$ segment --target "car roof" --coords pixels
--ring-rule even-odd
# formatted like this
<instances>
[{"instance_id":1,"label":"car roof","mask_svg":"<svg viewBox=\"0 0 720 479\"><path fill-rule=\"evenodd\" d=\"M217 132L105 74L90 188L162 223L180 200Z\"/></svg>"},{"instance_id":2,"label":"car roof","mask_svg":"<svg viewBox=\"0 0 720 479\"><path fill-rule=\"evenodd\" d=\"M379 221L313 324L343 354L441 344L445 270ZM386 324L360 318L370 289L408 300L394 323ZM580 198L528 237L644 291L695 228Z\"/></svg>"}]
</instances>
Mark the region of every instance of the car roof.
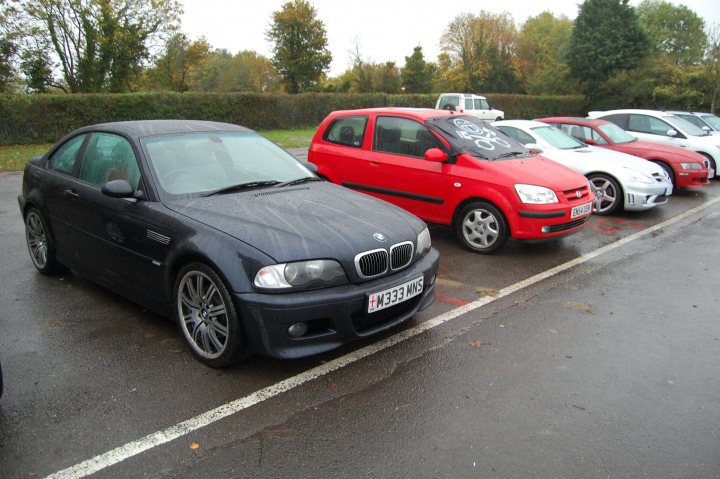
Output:
<instances>
[{"instance_id":1,"label":"car roof","mask_svg":"<svg viewBox=\"0 0 720 479\"><path fill-rule=\"evenodd\" d=\"M79 133L89 131L104 131L120 133L137 138L149 136L193 132L216 132L223 131L246 132L252 132L253 130L237 125L219 122L196 120L136 120L134 121L111 122L85 126L75 131Z\"/></svg>"},{"instance_id":2,"label":"car roof","mask_svg":"<svg viewBox=\"0 0 720 479\"><path fill-rule=\"evenodd\" d=\"M440 96L451 95L459 95L468 98L477 98L486 99L486 97L481 95L479 95L472 93L441 93Z\"/></svg>"},{"instance_id":3,"label":"car roof","mask_svg":"<svg viewBox=\"0 0 720 479\"><path fill-rule=\"evenodd\" d=\"M602 119L596 119L580 117L573 117L567 116L565 117L554 117L538 118L537 121L546 122L568 123L572 123L580 125L590 125L594 126L612 123L610 121Z\"/></svg>"},{"instance_id":4,"label":"car roof","mask_svg":"<svg viewBox=\"0 0 720 479\"><path fill-rule=\"evenodd\" d=\"M672 113L662 110L640 109L619 109L615 110L601 111L597 111L589 112L594 115L603 116L614 114L631 114L633 113L659 117L670 115Z\"/></svg>"},{"instance_id":5,"label":"car roof","mask_svg":"<svg viewBox=\"0 0 720 479\"><path fill-rule=\"evenodd\" d=\"M366 115L376 114L377 115L385 113L388 114L398 114L398 113L424 120L434 118L448 116L467 116L460 113L444 110L440 110L429 108L392 107L380 107L376 108L369 108L350 110L340 110L332 112L332 116Z\"/></svg>"},{"instance_id":6,"label":"car roof","mask_svg":"<svg viewBox=\"0 0 720 479\"><path fill-rule=\"evenodd\" d=\"M551 126L546 123L540 121L534 120L501 120L503 121L492 122L493 126L509 126L519 128L531 128L544 127Z\"/></svg>"}]
</instances>

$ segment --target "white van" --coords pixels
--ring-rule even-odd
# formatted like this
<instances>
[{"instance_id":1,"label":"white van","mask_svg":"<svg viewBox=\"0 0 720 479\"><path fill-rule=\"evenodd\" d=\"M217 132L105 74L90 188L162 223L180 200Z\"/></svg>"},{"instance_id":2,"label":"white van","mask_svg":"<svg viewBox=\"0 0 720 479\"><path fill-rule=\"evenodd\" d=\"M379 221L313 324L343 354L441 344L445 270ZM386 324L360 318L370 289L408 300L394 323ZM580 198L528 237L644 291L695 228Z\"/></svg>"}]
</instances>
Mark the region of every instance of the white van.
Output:
<instances>
[{"instance_id":1,"label":"white van","mask_svg":"<svg viewBox=\"0 0 720 479\"><path fill-rule=\"evenodd\" d=\"M475 116L484 120L495 121L499 121L504 119L504 112L499 110L493 109L486 97L467 93L442 93L436 103L435 109L442 109L455 111Z\"/></svg>"}]
</instances>

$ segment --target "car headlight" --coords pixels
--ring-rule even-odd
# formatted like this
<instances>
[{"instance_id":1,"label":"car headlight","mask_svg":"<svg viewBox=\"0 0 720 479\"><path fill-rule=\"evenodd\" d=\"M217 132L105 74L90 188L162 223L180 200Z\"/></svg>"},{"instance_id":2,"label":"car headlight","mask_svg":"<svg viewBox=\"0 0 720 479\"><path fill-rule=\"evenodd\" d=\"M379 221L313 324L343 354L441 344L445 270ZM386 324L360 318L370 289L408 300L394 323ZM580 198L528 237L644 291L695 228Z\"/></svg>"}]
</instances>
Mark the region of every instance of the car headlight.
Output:
<instances>
[{"instance_id":1,"label":"car headlight","mask_svg":"<svg viewBox=\"0 0 720 479\"><path fill-rule=\"evenodd\" d=\"M655 179L639 171L627 168L629 175L629 180L634 182L638 182L646 184L655 184ZM668 178L667 174L664 169L660 168L661 172L664 178Z\"/></svg>"},{"instance_id":2,"label":"car headlight","mask_svg":"<svg viewBox=\"0 0 720 479\"><path fill-rule=\"evenodd\" d=\"M272 289L287 288L303 286L317 281L329 283L346 275L342 267L337 261L331 260L312 260L310 261L296 262L271 265L262 268L256 275L254 281L255 287Z\"/></svg>"},{"instance_id":3,"label":"car headlight","mask_svg":"<svg viewBox=\"0 0 720 479\"><path fill-rule=\"evenodd\" d=\"M430 250L431 246L431 239L429 231L427 227L417 236L416 247L416 257L420 257L426 254Z\"/></svg>"},{"instance_id":4,"label":"car headlight","mask_svg":"<svg viewBox=\"0 0 720 479\"><path fill-rule=\"evenodd\" d=\"M558 203L558 199L554 191L548 188L534 185L516 184L514 187L522 203L531 204L545 204Z\"/></svg>"},{"instance_id":5,"label":"car headlight","mask_svg":"<svg viewBox=\"0 0 720 479\"><path fill-rule=\"evenodd\" d=\"M682 169L689 170L702 170L703 166L701 164L697 163L682 163L680 164L682 168Z\"/></svg>"}]
</instances>

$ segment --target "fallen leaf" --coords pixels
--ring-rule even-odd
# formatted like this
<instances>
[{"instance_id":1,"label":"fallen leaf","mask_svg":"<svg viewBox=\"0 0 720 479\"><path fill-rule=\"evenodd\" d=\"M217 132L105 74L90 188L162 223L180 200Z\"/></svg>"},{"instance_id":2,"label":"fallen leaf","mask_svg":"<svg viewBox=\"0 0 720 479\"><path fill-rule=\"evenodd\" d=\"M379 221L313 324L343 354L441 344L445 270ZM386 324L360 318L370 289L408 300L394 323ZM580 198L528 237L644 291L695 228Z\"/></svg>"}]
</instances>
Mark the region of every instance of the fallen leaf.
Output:
<instances>
[{"instance_id":1,"label":"fallen leaf","mask_svg":"<svg viewBox=\"0 0 720 479\"><path fill-rule=\"evenodd\" d=\"M479 348L486 345L490 345L492 343L487 342L483 342L480 340L471 340L470 342L469 340L469 345L474 348Z\"/></svg>"},{"instance_id":2,"label":"fallen leaf","mask_svg":"<svg viewBox=\"0 0 720 479\"><path fill-rule=\"evenodd\" d=\"M482 296L487 296L496 297L500 294L499 290L491 288L479 287L474 291Z\"/></svg>"},{"instance_id":3,"label":"fallen leaf","mask_svg":"<svg viewBox=\"0 0 720 479\"><path fill-rule=\"evenodd\" d=\"M198 443L194 442L192 444L191 442L190 448L193 450L199 449L200 447L200 445Z\"/></svg>"},{"instance_id":4,"label":"fallen leaf","mask_svg":"<svg viewBox=\"0 0 720 479\"><path fill-rule=\"evenodd\" d=\"M587 304L578 302L570 301L566 301L564 304L564 308L579 311L585 314L593 314L591 307Z\"/></svg>"}]
</instances>

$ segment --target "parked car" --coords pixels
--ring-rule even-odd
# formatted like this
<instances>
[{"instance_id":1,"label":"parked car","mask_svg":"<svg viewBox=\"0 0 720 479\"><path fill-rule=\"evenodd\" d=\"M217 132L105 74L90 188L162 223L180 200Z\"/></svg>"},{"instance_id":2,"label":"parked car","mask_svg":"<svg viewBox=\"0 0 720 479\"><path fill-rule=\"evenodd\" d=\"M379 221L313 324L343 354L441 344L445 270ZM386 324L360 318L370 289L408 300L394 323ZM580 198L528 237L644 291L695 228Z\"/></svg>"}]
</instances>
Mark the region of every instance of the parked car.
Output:
<instances>
[{"instance_id":1,"label":"parked car","mask_svg":"<svg viewBox=\"0 0 720 479\"><path fill-rule=\"evenodd\" d=\"M227 366L253 352L288 359L331 350L350 340L369 337L404 322L433 302L438 256L424 222L397 207L322 181L283 149L249 129L229 124L181 120L108 123L81 128L61 139L46 155L32 159L25 168L19 204L26 226L27 243L34 266L45 275L67 267L158 312L175 318L186 342L199 360L213 367Z\"/></svg>"},{"instance_id":2,"label":"parked car","mask_svg":"<svg viewBox=\"0 0 720 479\"><path fill-rule=\"evenodd\" d=\"M475 116L482 119L491 121L504 119L504 112L500 110L494 109L486 97L468 93L442 93L437 100L435 109L448 110Z\"/></svg>"},{"instance_id":3,"label":"parked car","mask_svg":"<svg viewBox=\"0 0 720 479\"><path fill-rule=\"evenodd\" d=\"M333 112L324 119L312 140L308 159L318 167L319 174L333 182L389 201L431 222L454 227L461 243L470 250L479 253L490 253L501 247L509 237L527 240L560 237L577 231L589 218L594 198L586 179L572 170L530 152L478 118L449 111L425 109L378 108Z\"/></svg>"},{"instance_id":4,"label":"parked car","mask_svg":"<svg viewBox=\"0 0 720 479\"><path fill-rule=\"evenodd\" d=\"M720 135L720 118L715 115L708 113L677 111L670 111L670 113L681 118L710 133L716 135Z\"/></svg>"},{"instance_id":5,"label":"parked car","mask_svg":"<svg viewBox=\"0 0 720 479\"><path fill-rule=\"evenodd\" d=\"M709 179L713 177L715 172L711 169L709 160L698 153L675 146L641 141L623 130L615 124L606 120L598 119L567 117L549 117L536 120L556 126L566 133L587 144L637 156L653 162L664 168L676 188L695 188L707 185Z\"/></svg>"},{"instance_id":6,"label":"parked car","mask_svg":"<svg viewBox=\"0 0 720 479\"><path fill-rule=\"evenodd\" d=\"M710 134L679 117L660 111L631 109L600 112L589 112L590 118L599 118L611 121L640 140L656 143L667 144L679 147L702 154L709 160L710 167L715 173L720 162L720 138Z\"/></svg>"},{"instance_id":7,"label":"parked car","mask_svg":"<svg viewBox=\"0 0 720 479\"><path fill-rule=\"evenodd\" d=\"M533 150L586 176L591 184L595 195L595 213L602 215L609 215L621 208L628 210L646 210L667 202L667 197L672 193L672 184L664 169L655 164L634 156L586 145L555 127L542 122L526 120L507 120L493 123L499 130Z\"/></svg>"}]
</instances>

